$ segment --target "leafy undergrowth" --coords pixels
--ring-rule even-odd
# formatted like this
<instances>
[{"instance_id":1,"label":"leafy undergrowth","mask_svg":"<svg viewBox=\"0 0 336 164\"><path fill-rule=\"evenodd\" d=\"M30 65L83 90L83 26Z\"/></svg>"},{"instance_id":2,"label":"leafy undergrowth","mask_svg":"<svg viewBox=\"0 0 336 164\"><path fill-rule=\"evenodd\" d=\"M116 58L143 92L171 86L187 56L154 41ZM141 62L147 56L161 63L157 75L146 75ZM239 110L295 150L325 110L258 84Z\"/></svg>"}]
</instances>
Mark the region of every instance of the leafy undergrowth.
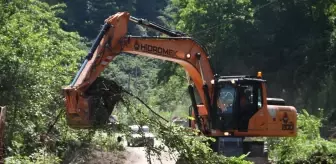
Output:
<instances>
[{"instance_id":1,"label":"leafy undergrowth","mask_svg":"<svg viewBox=\"0 0 336 164\"><path fill-rule=\"evenodd\" d=\"M277 163L331 163L329 164L336 163L336 143L331 141L326 140L320 137L319 129L322 125L321 121L322 119L313 115L310 115L306 110L302 110L304 111L298 115L298 133L297 137L293 138L269 139L271 154L272 159Z\"/></svg>"},{"instance_id":2,"label":"leafy undergrowth","mask_svg":"<svg viewBox=\"0 0 336 164\"><path fill-rule=\"evenodd\" d=\"M77 133L73 132L68 132L67 138L63 140L59 139L50 139L46 142L42 148L36 148L36 152L29 156L19 155L11 156L6 158L5 162L9 164L45 164L74 163L85 163L89 164L98 162L99 163L106 163L121 164L125 159L124 153L122 152L126 149L122 145L117 142L117 135L113 134L113 132L108 129L101 129L97 130L87 130L81 131Z\"/></svg>"}]
</instances>

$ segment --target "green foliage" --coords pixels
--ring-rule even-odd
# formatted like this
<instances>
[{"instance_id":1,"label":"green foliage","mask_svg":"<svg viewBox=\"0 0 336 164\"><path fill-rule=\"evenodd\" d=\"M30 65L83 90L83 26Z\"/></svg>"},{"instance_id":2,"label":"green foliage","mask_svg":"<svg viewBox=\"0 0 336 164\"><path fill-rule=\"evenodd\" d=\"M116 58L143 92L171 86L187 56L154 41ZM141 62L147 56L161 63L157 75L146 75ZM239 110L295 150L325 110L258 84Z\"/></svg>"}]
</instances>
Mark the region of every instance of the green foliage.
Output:
<instances>
[{"instance_id":1,"label":"green foliage","mask_svg":"<svg viewBox=\"0 0 336 164\"><path fill-rule=\"evenodd\" d=\"M325 99L318 97L318 93L321 89L328 88L334 88L334 83L325 87L326 74L334 74L335 34L335 2L330 0L322 1L270 1L266 0L258 1L243 0L239 1L217 0L213 1L193 0L184 0L182 1L172 0L171 6L169 6L167 11L171 11L178 29L188 32L192 36L201 41L207 46L211 57L211 62L217 73L224 75L245 74L254 74L258 71L263 71L264 76L268 81L268 92L271 97L275 96L285 98L288 104L292 104L296 106L300 109L305 108L313 112L318 107L325 107L326 104L319 104ZM325 110L334 110L334 104L328 104L330 106Z\"/></svg>"},{"instance_id":2,"label":"green foliage","mask_svg":"<svg viewBox=\"0 0 336 164\"><path fill-rule=\"evenodd\" d=\"M168 81L167 81L162 85L157 86L153 92L154 96L150 97L149 103L153 105L154 107L158 106L158 109L165 111L183 111L188 112L188 110L187 110L191 103L190 101L189 94L187 91L187 80L185 75L185 71L182 67L178 67L178 68L174 75L169 77Z\"/></svg>"},{"instance_id":3,"label":"green foliage","mask_svg":"<svg viewBox=\"0 0 336 164\"><path fill-rule=\"evenodd\" d=\"M120 144L116 142L117 140L117 135L112 133L112 131L106 130L104 131L96 131L95 136L94 134L93 138L90 143L91 144L95 146L95 148L99 149L103 151L122 151L126 149Z\"/></svg>"},{"instance_id":4,"label":"green foliage","mask_svg":"<svg viewBox=\"0 0 336 164\"><path fill-rule=\"evenodd\" d=\"M95 38L99 30L101 25L103 25L105 19L109 16L117 12L126 11L132 14L132 16L139 17L143 17L149 20L157 22L161 24L165 24L165 17L168 17L168 15L163 15L162 11L167 4L167 0L160 1L150 0L144 0L140 1L132 0L125 1L121 0L67 0L63 2L68 6L64 14L61 16L67 23L63 25L64 29L71 31L77 31L82 36L87 38L91 40ZM130 32L138 34L143 29L130 23ZM144 30L142 34L148 35L155 34L155 32L148 30Z\"/></svg>"},{"instance_id":5,"label":"green foliage","mask_svg":"<svg viewBox=\"0 0 336 164\"><path fill-rule=\"evenodd\" d=\"M298 134L296 138L269 139L271 146L271 157L278 163L283 163L308 162L317 163L319 160L324 159L330 163L334 163L336 160L336 143L328 141L320 137L319 130L321 126L321 120L322 118L311 115L305 110L302 110L298 117Z\"/></svg>"},{"instance_id":6,"label":"green foliage","mask_svg":"<svg viewBox=\"0 0 336 164\"><path fill-rule=\"evenodd\" d=\"M157 111L162 111L159 113L163 114L166 119L169 119L174 116L179 116L188 114L188 109L190 105L190 100L189 95L187 92L187 81L185 78L185 72L180 66L176 68L176 73L168 78L164 83L160 84L156 83L159 78L158 74L161 69L160 64L162 64L162 61L139 56L135 57L128 55L122 54L115 59L103 73L102 76L116 81L124 87L125 89L130 90L136 95L146 102ZM120 118L129 118L128 116L124 117L127 113L123 107L118 107L116 110L116 114L124 115Z\"/></svg>"},{"instance_id":7,"label":"green foliage","mask_svg":"<svg viewBox=\"0 0 336 164\"><path fill-rule=\"evenodd\" d=\"M238 63L243 66L235 67L233 66L237 64L233 59L237 58L241 51L249 51L245 48L248 48L247 42L250 38L244 33L252 31L253 13L253 9L249 0L235 1L220 0L214 1L193 0L177 1L173 0L172 5L177 7L179 12L173 14L176 21L177 28L186 32L202 42L208 48L209 52L208 52L211 57L211 62L217 73L241 73L238 71L249 71L244 69L244 63Z\"/></svg>"},{"instance_id":8,"label":"green foliage","mask_svg":"<svg viewBox=\"0 0 336 164\"><path fill-rule=\"evenodd\" d=\"M62 11L62 5L50 6L37 0L21 1L16 0L11 2L1 1L0 6L1 15L0 38L0 73L0 104L8 106L7 118L6 139L7 156L12 156L16 159L27 159L26 156L36 156L36 160L32 161L36 163L41 159L38 153L43 150L44 146L39 140L41 134L46 132L49 124L56 116L56 111L64 107L60 91L61 86L69 83L77 67L77 59L85 54L85 48L81 42L81 38L75 33L64 32L60 27L61 19L55 16ZM53 131L60 138L65 133L59 133L65 129L62 125L57 125L57 129ZM50 158L57 162L56 157L51 153Z\"/></svg>"},{"instance_id":9,"label":"green foliage","mask_svg":"<svg viewBox=\"0 0 336 164\"><path fill-rule=\"evenodd\" d=\"M49 153L44 149L40 149L39 152L34 153L29 156L25 156L17 155L9 157L8 156L5 160L6 163L11 164L43 164L47 163L52 164L56 164L61 162L61 159L53 154L54 153Z\"/></svg>"}]
</instances>

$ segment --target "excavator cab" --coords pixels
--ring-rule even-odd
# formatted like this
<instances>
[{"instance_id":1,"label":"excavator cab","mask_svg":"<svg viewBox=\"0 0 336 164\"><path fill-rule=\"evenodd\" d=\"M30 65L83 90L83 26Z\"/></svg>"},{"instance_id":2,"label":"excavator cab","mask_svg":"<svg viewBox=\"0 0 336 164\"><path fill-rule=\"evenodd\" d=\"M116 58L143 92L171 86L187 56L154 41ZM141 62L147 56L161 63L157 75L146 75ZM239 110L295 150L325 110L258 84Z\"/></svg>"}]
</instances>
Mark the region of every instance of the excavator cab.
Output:
<instances>
[{"instance_id":1,"label":"excavator cab","mask_svg":"<svg viewBox=\"0 0 336 164\"><path fill-rule=\"evenodd\" d=\"M204 104L200 103L197 104L196 110L190 112L191 116L197 119L189 121L192 128L196 128L200 127L197 122L199 119L211 125L211 130L206 134L215 137L227 136L236 137L257 137L261 136L266 137L295 137L297 133L296 127L297 115L295 107L285 105L284 100L277 98L267 98L266 84L266 80L262 79L261 72L258 72L257 76L246 75L234 76L217 76L213 82L214 91L213 96L213 100L210 108L210 112L206 114L206 108Z\"/></svg>"},{"instance_id":2,"label":"excavator cab","mask_svg":"<svg viewBox=\"0 0 336 164\"><path fill-rule=\"evenodd\" d=\"M264 80L256 78L252 78L247 76L234 76L236 77L229 76L219 77L216 88L218 91L216 95L217 102L217 127L222 131L230 130L247 131L248 127L249 121L254 114L261 108L262 104L262 84Z\"/></svg>"},{"instance_id":3,"label":"excavator cab","mask_svg":"<svg viewBox=\"0 0 336 164\"><path fill-rule=\"evenodd\" d=\"M266 80L262 79L262 73L258 72L257 76L244 75L238 76L217 76L213 82L214 91L213 100L209 114L210 116L211 131L205 135L215 138L215 143L210 143L212 150L226 156L239 156L251 152L248 156L248 159L255 162L260 160L266 163L268 158L267 145L264 141L256 141L247 139L250 137L296 137L296 125L297 116L296 109L292 106L286 106L284 100L277 98L267 98L266 84ZM202 118L201 120L205 120L206 117L204 104L198 104L196 112L190 112L192 116L197 118L197 115ZM195 121L191 121L190 126L197 129Z\"/></svg>"}]
</instances>

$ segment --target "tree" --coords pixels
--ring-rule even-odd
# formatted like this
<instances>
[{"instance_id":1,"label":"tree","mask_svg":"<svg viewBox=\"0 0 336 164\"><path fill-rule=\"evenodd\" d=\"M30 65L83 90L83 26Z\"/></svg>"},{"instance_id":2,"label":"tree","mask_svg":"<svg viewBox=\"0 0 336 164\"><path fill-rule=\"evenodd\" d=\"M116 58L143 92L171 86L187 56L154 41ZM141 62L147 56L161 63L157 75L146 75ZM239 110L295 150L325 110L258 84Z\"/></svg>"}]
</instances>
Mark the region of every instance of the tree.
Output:
<instances>
[{"instance_id":1,"label":"tree","mask_svg":"<svg viewBox=\"0 0 336 164\"><path fill-rule=\"evenodd\" d=\"M50 6L46 3L35 0L31 0L23 2L18 0L8 2L6 1L1 1L0 6L1 27L0 28L0 51L1 55L0 60L0 84L1 88L0 97L0 104L8 106L7 116L8 120L6 137L6 141L8 156L17 155L29 155L37 150L41 145L38 140L40 133L45 133L51 120L56 116L56 112L63 107L62 99L60 91L60 87L68 83L75 72L79 57L85 55L84 51L86 47L82 45L81 39L78 34L67 32L61 29L60 25L62 20L56 16L62 11L63 5Z\"/></svg>"},{"instance_id":2,"label":"tree","mask_svg":"<svg viewBox=\"0 0 336 164\"><path fill-rule=\"evenodd\" d=\"M268 1L264 0L260 1L245 0L241 1L230 1L218 0L209 2L200 0L188 0L178 1L172 0L172 6L179 9L174 16L178 28L188 32L189 34L202 41L208 48L212 58L211 61L216 70L216 73L225 74L254 74L258 71L263 71L264 78L268 80L268 86L269 96L284 97L289 104L293 104L299 109L305 107L312 110L324 105L317 102L324 99L317 97L319 91L327 76L334 66L332 54L335 52L334 45L335 13L335 3L329 0L323 1Z\"/></svg>"}]
</instances>

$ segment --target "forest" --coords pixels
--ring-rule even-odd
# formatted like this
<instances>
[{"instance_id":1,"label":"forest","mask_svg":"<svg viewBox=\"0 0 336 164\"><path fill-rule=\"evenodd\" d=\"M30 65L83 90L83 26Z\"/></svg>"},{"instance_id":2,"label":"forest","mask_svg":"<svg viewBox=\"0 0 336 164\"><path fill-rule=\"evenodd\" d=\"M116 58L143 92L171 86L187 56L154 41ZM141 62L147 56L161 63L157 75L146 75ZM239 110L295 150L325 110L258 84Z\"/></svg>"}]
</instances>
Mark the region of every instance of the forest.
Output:
<instances>
[{"instance_id":1,"label":"forest","mask_svg":"<svg viewBox=\"0 0 336 164\"><path fill-rule=\"evenodd\" d=\"M298 119L299 135L295 138L281 138L268 140L272 143L271 156L278 163L314 163L319 160L326 160L330 163L336 162L336 141L328 139L332 133L329 129L336 126L336 102L333 98L336 94L336 2L332 0L211 0L86 0L0 0L0 106L7 106L5 142L5 163L70 163L72 153L88 145L95 145L106 151L121 151L120 145L114 142L114 137L101 137L101 133L88 130L75 130L68 127L65 120L63 95L61 89L71 82L104 23L105 19L117 12L126 11L135 17L146 19L171 29L181 31L196 39L205 46L210 56L210 62L218 75L253 75L262 70L263 78L267 80L268 97L279 97L295 107L300 115ZM177 116L187 116L191 102L187 92L188 86L184 69L179 65L166 61L127 54L123 54L117 57L102 74L105 78L112 79L138 97L168 121ZM132 99L132 106L144 112L135 117L124 107L118 106L114 113L124 124L130 124L137 120L151 122L163 130L162 125L147 117L150 112L139 101ZM140 36L157 36L161 33L133 24L129 24L129 34ZM204 156L204 161L215 157L203 154L209 153L205 148L196 146L193 153ZM48 132L48 143L42 142L40 137ZM173 140L168 132L160 134L168 140ZM244 162L240 159L224 159L233 163Z\"/></svg>"}]
</instances>

